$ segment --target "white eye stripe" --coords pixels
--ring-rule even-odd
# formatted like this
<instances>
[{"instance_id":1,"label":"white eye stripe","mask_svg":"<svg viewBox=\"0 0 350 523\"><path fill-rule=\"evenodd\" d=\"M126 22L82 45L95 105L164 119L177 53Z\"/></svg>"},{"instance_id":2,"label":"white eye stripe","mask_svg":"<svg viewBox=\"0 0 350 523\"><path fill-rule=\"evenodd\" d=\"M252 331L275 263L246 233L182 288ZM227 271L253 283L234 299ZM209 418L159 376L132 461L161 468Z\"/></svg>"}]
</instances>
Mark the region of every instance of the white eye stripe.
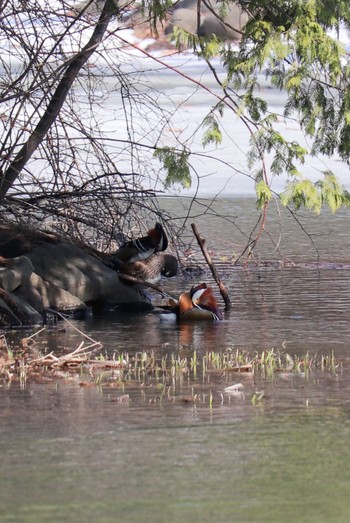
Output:
<instances>
[{"instance_id":1,"label":"white eye stripe","mask_svg":"<svg viewBox=\"0 0 350 523\"><path fill-rule=\"evenodd\" d=\"M162 235L162 237L158 245L159 250L166 250L164 249L165 245L165 239Z\"/></svg>"},{"instance_id":2,"label":"white eye stripe","mask_svg":"<svg viewBox=\"0 0 350 523\"><path fill-rule=\"evenodd\" d=\"M193 295L192 298L192 302L194 302L198 300L199 300L199 299L206 290L207 289L201 289L197 290Z\"/></svg>"},{"instance_id":3,"label":"white eye stripe","mask_svg":"<svg viewBox=\"0 0 350 523\"><path fill-rule=\"evenodd\" d=\"M133 242L135 246L139 251L144 252L148 250L147 247L145 247L139 239L135 239L137 240L133 240L135 241Z\"/></svg>"}]
</instances>

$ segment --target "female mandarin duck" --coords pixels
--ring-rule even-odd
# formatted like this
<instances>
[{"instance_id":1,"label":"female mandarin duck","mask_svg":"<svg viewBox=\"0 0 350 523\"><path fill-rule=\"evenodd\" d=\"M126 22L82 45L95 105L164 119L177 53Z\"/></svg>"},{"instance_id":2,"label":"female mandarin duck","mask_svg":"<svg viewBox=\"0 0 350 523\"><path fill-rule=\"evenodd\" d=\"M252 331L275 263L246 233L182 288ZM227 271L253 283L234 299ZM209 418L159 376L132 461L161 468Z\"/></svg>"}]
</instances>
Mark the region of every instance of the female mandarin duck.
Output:
<instances>
[{"instance_id":1,"label":"female mandarin duck","mask_svg":"<svg viewBox=\"0 0 350 523\"><path fill-rule=\"evenodd\" d=\"M161 278L161 276L170 277L175 276L178 271L178 263L175 256L161 252L166 250L168 246L168 240L165 232L161 224L156 223L155 227L149 230L146 236L134 239L125 243L113 254L109 257L109 261L112 267L122 275L131 276L137 279L151 283L157 283Z\"/></svg>"},{"instance_id":2,"label":"female mandarin duck","mask_svg":"<svg viewBox=\"0 0 350 523\"><path fill-rule=\"evenodd\" d=\"M149 230L146 236L129 241L122 245L113 255L113 259L116 263L119 262L126 263L145 260L154 254L161 251L165 251L168 246L168 240L165 231L160 223L156 223L155 227Z\"/></svg>"},{"instance_id":3,"label":"female mandarin duck","mask_svg":"<svg viewBox=\"0 0 350 523\"><path fill-rule=\"evenodd\" d=\"M126 263L121 263L117 264L119 274L124 275L131 276L139 280L155 284L159 282L162 276L170 278L176 275L178 271L178 263L176 257L170 254L156 253L151 256L147 259Z\"/></svg>"},{"instance_id":4,"label":"female mandarin duck","mask_svg":"<svg viewBox=\"0 0 350 523\"><path fill-rule=\"evenodd\" d=\"M170 303L170 309L176 313L176 317L179 322L186 321L219 321L223 319L223 314L219 307L215 296L212 289L205 284L207 283L202 283L191 288L190 292L186 292L181 294L177 303L175 300Z\"/></svg>"}]
</instances>

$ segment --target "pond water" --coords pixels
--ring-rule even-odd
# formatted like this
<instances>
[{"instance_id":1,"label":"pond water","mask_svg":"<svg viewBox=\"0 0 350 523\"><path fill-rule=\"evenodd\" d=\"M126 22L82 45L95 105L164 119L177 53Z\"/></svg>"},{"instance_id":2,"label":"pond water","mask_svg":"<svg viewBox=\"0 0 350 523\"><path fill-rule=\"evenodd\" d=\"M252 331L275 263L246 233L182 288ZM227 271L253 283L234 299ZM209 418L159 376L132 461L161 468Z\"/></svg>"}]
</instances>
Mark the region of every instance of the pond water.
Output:
<instances>
[{"instance_id":1,"label":"pond water","mask_svg":"<svg viewBox=\"0 0 350 523\"><path fill-rule=\"evenodd\" d=\"M105 353L150 351L158 357L202 358L208 351L245 350L253 355L274 348L302 358L323 356L327 364L304 372L276 372L239 375L230 372L186 374L181 378L170 377L164 389L161 380L151 378L116 380L108 386L81 386L85 379L79 374L31 378L24 382L2 383L0 390L0 522L89 522L170 523L199 521L203 523L260 522L348 522L350 517L349 484L350 392L349 353L350 247L348 228L350 210L345 209L334 215L326 211L318 217L302 212L298 219L310 235L303 233L298 223L287 213L272 212L267 226L270 233L262 237L256 252L256 264L233 268L229 260L244 245L256 217L252 199L218 201L218 211L237 218L223 222L215 216L196 216L195 221L210 250L232 298L232 307L221 324L177 326L161 320L154 312L132 314L118 311L83 321L47 329L36 336L36 348L71 351L80 344L83 332L103 343ZM180 276L164 283L168 293L180 292L198 281ZM273 246L277 241L285 259L298 265L282 268L276 263L280 256ZM242 389L234 394L225 393L225 387L242 383ZM7 333L9 343L14 343L15 337L31 334L27 333ZM206 272L199 277L211 282L210 274ZM342 365L331 367L332 356ZM188 400L195 395L199 401Z\"/></svg>"}]
</instances>

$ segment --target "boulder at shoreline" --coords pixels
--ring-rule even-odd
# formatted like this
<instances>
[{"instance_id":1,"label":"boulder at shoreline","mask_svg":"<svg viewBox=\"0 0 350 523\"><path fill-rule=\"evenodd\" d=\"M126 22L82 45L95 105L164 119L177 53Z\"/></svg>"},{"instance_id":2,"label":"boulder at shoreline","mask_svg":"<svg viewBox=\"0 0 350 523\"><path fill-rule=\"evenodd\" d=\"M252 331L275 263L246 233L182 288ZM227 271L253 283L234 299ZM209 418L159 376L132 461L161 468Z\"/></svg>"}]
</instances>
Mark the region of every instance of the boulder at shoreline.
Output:
<instances>
[{"instance_id":1,"label":"boulder at shoreline","mask_svg":"<svg viewBox=\"0 0 350 523\"><path fill-rule=\"evenodd\" d=\"M35 231L24 226L8 224L0 224L0 326L17 326L44 323L47 310L53 310L65 313L83 312L107 303L115 305L132 304L139 307L148 303L138 290L120 281L117 271L108 266L108 256L66 241L52 234Z\"/></svg>"}]
</instances>

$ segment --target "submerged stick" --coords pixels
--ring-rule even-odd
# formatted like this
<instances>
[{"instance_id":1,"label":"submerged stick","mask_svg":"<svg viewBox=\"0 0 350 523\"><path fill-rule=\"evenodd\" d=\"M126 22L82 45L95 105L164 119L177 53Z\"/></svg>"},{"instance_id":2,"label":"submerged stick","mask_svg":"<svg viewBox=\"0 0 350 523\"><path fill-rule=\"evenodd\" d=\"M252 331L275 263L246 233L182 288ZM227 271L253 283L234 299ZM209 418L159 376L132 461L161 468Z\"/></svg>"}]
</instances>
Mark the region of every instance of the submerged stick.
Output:
<instances>
[{"instance_id":1,"label":"submerged stick","mask_svg":"<svg viewBox=\"0 0 350 523\"><path fill-rule=\"evenodd\" d=\"M48 309L48 311L58 316L64 320L67 324L75 330L81 335L90 341L94 345L101 345L102 347L102 343L95 340L79 329L68 320L63 314L58 311L52 309ZM82 341L78 349L74 352L78 351L83 344L83 342Z\"/></svg>"},{"instance_id":2,"label":"submerged stick","mask_svg":"<svg viewBox=\"0 0 350 523\"><path fill-rule=\"evenodd\" d=\"M213 261L212 261L209 253L206 248L205 244L205 240L201 238L199 233L195 224L191 224L192 229L199 245L206 260L220 291L222 297L225 303L225 310L229 310L231 307L231 301L225 286L222 282L219 276Z\"/></svg>"}]
</instances>

